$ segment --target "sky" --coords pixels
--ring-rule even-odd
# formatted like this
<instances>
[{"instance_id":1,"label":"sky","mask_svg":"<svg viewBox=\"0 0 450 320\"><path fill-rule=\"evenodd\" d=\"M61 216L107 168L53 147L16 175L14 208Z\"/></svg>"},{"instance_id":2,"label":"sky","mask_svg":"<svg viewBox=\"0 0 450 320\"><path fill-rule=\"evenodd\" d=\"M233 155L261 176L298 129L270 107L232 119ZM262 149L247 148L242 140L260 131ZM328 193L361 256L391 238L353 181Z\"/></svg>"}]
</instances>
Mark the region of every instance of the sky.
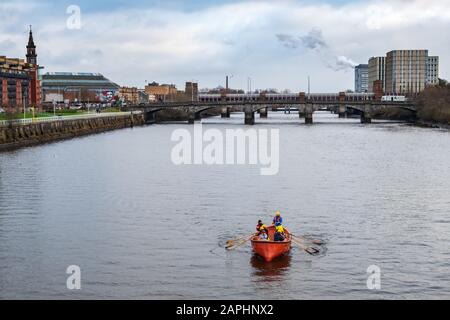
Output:
<instances>
[{"instance_id":1,"label":"sky","mask_svg":"<svg viewBox=\"0 0 450 320\"><path fill-rule=\"evenodd\" d=\"M312 92L337 92L354 88L354 65L367 62L371 56L384 56L388 51L396 49L430 49L430 55L440 55L440 77L450 80L450 0L242 0L136 0L95 0L50 1L46 0L0 0L0 56L25 57L29 25L33 25L39 64L45 67L44 72L99 72L120 85L143 87L146 82L172 83L183 89L186 81L198 81L200 88L225 86L225 75L230 75L230 87L247 90L249 77L253 89L276 88L280 90L288 89L294 92L306 91L310 75Z\"/></svg>"}]
</instances>

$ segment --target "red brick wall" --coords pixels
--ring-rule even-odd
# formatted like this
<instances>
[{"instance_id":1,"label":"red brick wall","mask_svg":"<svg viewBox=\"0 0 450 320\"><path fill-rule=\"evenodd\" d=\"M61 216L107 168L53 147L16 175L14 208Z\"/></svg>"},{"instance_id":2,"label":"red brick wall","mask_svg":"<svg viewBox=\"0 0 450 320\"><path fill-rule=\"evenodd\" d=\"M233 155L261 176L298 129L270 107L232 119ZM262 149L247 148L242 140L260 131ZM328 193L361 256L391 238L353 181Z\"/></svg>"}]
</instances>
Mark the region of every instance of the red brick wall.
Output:
<instances>
[{"instance_id":1,"label":"red brick wall","mask_svg":"<svg viewBox=\"0 0 450 320\"><path fill-rule=\"evenodd\" d=\"M23 104L22 97L22 85L21 80L16 80L16 103L17 109L22 108L22 102Z\"/></svg>"},{"instance_id":2,"label":"red brick wall","mask_svg":"<svg viewBox=\"0 0 450 320\"><path fill-rule=\"evenodd\" d=\"M1 102L2 106L7 107L8 105L8 96L7 85L7 81L8 80L4 79L1 81L2 87L1 85L3 99L2 100Z\"/></svg>"},{"instance_id":3,"label":"red brick wall","mask_svg":"<svg viewBox=\"0 0 450 320\"><path fill-rule=\"evenodd\" d=\"M375 94L375 100L380 101L381 101L383 94L383 82L380 80L376 80L378 81L374 81L373 86L373 90Z\"/></svg>"}]
</instances>

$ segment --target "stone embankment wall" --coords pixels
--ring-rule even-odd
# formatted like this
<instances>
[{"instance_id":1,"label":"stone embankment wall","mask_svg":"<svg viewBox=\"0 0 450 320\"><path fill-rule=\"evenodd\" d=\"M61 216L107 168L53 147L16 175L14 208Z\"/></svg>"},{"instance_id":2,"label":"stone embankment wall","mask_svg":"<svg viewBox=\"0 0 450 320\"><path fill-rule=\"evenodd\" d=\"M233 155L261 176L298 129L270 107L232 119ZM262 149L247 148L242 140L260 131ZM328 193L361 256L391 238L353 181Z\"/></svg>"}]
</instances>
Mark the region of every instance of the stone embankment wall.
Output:
<instances>
[{"instance_id":1,"label":"stone embankment wall","mask_svg":"<svg viewBox=\"0 0 450 320\"><path fill-rule=\"evenodd\" d=\"M136 114L134 115L105 117L47 122L40 122L23 125L13 124L7 127L0 127L0 152L3 151L45 143L64 139L68 139L80 136L136 126L145 124L144 114Z\"/></svg>"}]
</instances>

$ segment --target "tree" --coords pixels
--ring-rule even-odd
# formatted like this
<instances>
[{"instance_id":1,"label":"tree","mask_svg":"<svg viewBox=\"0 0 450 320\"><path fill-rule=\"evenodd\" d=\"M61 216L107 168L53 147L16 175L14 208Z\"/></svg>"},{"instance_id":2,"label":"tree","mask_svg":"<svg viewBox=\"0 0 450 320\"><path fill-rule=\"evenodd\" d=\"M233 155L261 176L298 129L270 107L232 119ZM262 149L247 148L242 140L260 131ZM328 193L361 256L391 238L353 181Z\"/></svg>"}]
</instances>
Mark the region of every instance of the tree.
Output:
<instances>
[{"instance_id":1,"label":"tree","mask_svg":"<svg viewBox=\"0 0 450 320\"><path fill-rule=\"evenodd\" d=\"M441 87L447 87L449 86L449 82L447 80L439 78L439 80L438 78L439 82L438 86Z\"/></svg>"}]
</instances>

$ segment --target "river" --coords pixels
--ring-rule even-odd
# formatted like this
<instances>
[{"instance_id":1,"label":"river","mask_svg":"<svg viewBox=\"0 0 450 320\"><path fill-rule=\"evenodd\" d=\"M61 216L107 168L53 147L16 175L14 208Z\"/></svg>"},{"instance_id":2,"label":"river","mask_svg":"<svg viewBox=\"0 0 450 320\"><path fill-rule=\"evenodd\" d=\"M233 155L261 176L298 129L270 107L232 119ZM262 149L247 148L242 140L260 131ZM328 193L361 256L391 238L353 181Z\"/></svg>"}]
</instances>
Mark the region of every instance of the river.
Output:
<instances>
[{"instance_id":1,"label":"river","mask_svg":"<svg viewBox=\"0 0 450 320\"><path fill-rule=\"evenodd\" d=\"M170 159L172 147L171 134L177 128L193 128L186 124L160 124L99 134L0 154L0 299L379 299L450 299L450 131L420 128L401 123L381 122L363 125L356 119L340 119L328 113L316 113L313 126L304 125L296 114L270 113L267 120L258 119L254 128L280 128L280 165L278 175L262 176L258 166L243 165L209 166L175 166ZM267 265L253 255L249 244L229 253L224 250L224 242L232 236L252 233L259 218L268 223L276 210L281 210L286 225L297 234L307 234L327 241L321 254L313 257L295 247L288 256ZM203 128L244 129L243 115L232 115L231 119L210 118L204 121ZM81 290L68 290L66 268L74 264L81 268ZM369 290L367 268L373 264L381 269L381 290Z\"/></svg>"}]
</instances>

